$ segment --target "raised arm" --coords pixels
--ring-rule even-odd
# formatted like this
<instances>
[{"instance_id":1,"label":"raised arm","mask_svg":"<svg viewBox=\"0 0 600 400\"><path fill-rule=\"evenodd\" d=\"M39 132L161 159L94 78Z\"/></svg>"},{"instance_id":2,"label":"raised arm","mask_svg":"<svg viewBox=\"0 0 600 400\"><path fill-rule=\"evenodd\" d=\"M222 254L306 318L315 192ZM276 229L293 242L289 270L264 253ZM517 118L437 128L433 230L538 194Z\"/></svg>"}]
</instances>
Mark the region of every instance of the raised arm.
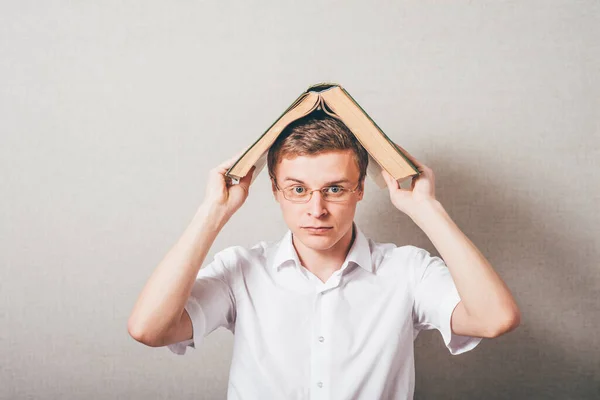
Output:
<instances>
[{"instance_id":1,"label":"raised arm","mask_svg":"<svg viewBox=\"0 0 600 400\"><path fill-rule=\"evenodd\" d=\"M410 190L400 188L395 180L384 170L382 174L388 186L391 200L395 207L409 216L424 232L434 245L447 265L461 299L451 316L451 327L453 332L460 335L493 338L515 329L520 324L520 311L509 289L485 257L456 225L442 206L435 198L434 174L431 169L418 161L402 148L398 146L403 152L418 168L421 174L413 179Z\"/></svg>"},{"instance_id":2,"label":"raised arm","mask_svg":"<svg viewBox=\"0 0 600 400\"><path fill-rule=\"evenodd\" d=\"M247 198L254 168L236 185L230 185L224 174L241 153L237 155L210 171L205 198L189 225L179 239L156 268L148 280L137 300L128 321L128 332L136 340L149 346L158 347L192 338L192 326L190 318L184 308L186 301L190 295L194 282L210 248L222 228L236 211L240 208Z\"/></svg>"}]
</instances>

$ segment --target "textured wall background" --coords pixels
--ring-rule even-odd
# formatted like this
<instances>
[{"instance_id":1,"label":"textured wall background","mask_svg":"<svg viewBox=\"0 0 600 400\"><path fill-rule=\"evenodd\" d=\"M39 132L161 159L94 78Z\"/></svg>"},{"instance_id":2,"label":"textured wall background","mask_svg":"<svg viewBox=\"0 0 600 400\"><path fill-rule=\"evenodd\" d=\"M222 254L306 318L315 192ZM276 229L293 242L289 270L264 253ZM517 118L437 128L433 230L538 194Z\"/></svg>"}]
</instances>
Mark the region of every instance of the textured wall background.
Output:
<instances>
[{"instance_id":1,"label":"textured wall background","mask_svg":"<svg viewBox=\"0 0 600 400\"><path fill-rule=\"evenodd\" d=\"M486 255L514 293L524 316L519 330L494 340L484 340L476 350L456 357L448 354L437 331L423 333L416 341L416 399L600 399L600 268L600 168L600 5L598 1L517 1L274 2L166 2L154 1L0 2L0 161L1 361L0 397L4 399L224 399L233 340L229 331L216 330L199 349L179 358L164 348L147 348L128 337L126 322L135 300L156 265L181 234L202 200L207 170L255 140L308 84L330 80L343 84L390 136L436 172L438 197L461 228ZM226 246L278 239L286 229L263 172L252 187L250 199L221 233L208 257ZM368 181L366 198L359 206L356 222L374 240L417 245L437 254L425 235L390 203L387 193Z\"/></svg>"}]
</instances>

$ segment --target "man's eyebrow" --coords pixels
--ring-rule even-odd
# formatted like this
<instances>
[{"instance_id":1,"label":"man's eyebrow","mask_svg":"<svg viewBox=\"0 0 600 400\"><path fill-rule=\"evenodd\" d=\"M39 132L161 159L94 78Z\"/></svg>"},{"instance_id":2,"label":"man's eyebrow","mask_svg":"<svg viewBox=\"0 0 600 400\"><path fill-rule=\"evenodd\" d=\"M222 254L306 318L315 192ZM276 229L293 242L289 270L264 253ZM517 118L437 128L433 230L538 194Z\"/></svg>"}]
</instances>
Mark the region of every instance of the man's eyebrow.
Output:
<instances>
[{"instance_id":1,"label":"man's eyebrow","mask_svg":"<svg viewBox=\"0 0 600 400\"><path fill-rule=\"evenodd\" d=\"M351 183L349 182L351 181L346 178L342 179L328 182L324 185L328 185L340 183ZM288 181L294 181L302 184L306 184L303 181L295 178L290 177L286 177L283 182Z\"/></svg>"}]
</instances>

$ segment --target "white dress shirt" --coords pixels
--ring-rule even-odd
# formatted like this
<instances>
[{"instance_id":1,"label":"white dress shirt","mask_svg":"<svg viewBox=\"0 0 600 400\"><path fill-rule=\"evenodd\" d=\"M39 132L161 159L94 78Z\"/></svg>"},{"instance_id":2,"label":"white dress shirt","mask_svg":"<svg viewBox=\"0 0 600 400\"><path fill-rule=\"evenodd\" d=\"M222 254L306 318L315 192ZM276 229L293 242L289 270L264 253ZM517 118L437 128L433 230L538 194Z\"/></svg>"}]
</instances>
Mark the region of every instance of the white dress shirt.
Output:
<instances>
[{"instance_id":1,"label":"white dress shirt","mask_svg":"<svg viewBox=\"0 0 600 400\"><path fill-rule=\"evenodd\" d=\"M260 400L283 399L412 399L414 390L414 342L420 330L438 329L450 354L459 354L470 350L479 344L481 338L456 335L451 332L451 315L460 298L448 269L441 258L431 256L426 250L408 245L399 247L392 243L378 243L366 238L354 222L355 240L341 268L324 283L300 263L289 230L280 241L271 243L262 241L249 249L239 246L229 247L215 254L214 261L200 269L185 308L189 314L193 325L193 339L169 345L169 349L177 354L185 354L187 346L200 346L204 337L219 327L224 327L234 333L234 344L227 395L227 399Z\"/></svg>"}]
</instances>

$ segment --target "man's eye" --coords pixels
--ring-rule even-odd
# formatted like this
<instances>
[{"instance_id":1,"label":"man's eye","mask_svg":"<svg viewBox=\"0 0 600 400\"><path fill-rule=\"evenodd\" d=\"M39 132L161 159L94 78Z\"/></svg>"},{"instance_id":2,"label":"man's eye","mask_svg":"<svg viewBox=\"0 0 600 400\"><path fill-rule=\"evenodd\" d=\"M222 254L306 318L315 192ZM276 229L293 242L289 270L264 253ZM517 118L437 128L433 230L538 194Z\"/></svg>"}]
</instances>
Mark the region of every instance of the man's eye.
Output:
<instances>
[{"instance_id":1,"label":"man's eye","mask_svg":"<svg viewBox=\"0 0 600 400\"><path fill-rule=\"evenodd\" d=\"M297 186L293 188L293 192L296 194L300 194L304 193L304 189L305 190L302 186Z\"/></svg>"},{"instance_id":2,"label":"man's eye","mask_svg":"<svg viewBox=\"0 0 600 400\"><path fill-rule=\"evenodd\" d=\"M332 186L327 188L332 194L337 194L343 191L344 189L343 187L339 186Z\"/></svg>"}]
</instances>

